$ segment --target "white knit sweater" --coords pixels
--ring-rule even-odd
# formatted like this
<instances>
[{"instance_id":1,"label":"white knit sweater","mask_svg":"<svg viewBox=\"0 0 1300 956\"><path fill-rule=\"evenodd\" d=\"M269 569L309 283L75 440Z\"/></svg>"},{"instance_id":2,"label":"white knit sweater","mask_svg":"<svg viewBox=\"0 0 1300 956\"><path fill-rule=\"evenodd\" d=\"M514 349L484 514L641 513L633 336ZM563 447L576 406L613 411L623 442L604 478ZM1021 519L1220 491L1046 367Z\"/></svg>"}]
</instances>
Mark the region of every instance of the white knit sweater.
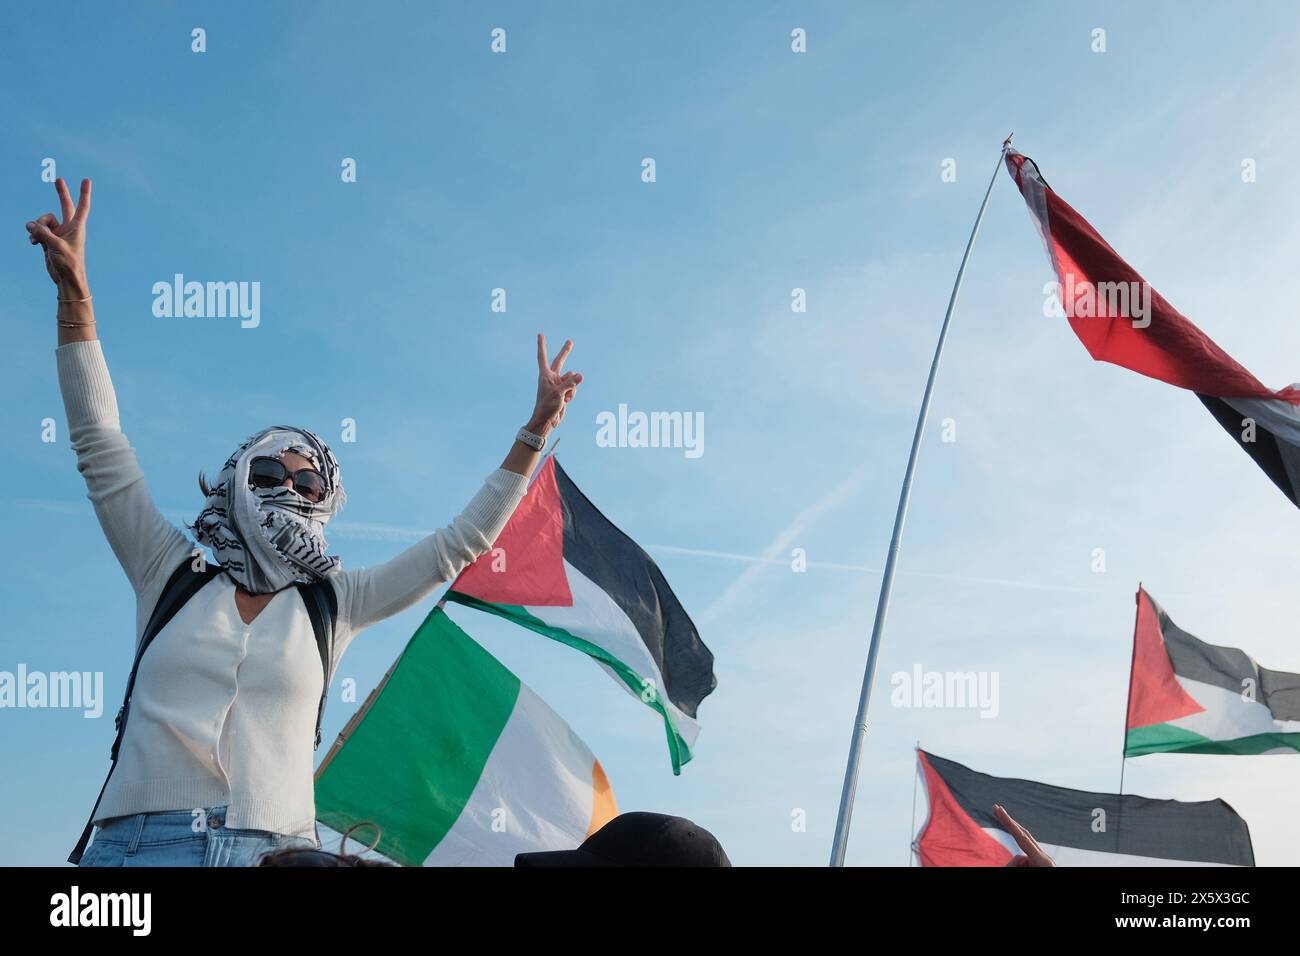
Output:
<instances>
[{"instance_id":1,"label":"white knit sweater","mask_svg":"<svg viewBox=\"0 0 1300 956\"><path fill-rule=\"evenodd\" d=\"M314 729L323 680L321 662L306 608L294 587L278 592L249 625L242 621L235 603L235 585L227 575L219 575L202 588L154 639L141 662L118 764L95 816L96 822L139 812L193 809L228 803L226 826L312 837L314 832L313 751ZM117 403L98 340L63 345L55 352L73 449L103 531L137 595L136 647L167 578L197 547L184 533L164 518L152 501L133 450L120 429ZM526 491L526 478L501 468L493 473L458 518L381 566L335 572L329 578L339 596L334 666L359 631L420 601L490 548Z\"/></svg>"}]
</instances>

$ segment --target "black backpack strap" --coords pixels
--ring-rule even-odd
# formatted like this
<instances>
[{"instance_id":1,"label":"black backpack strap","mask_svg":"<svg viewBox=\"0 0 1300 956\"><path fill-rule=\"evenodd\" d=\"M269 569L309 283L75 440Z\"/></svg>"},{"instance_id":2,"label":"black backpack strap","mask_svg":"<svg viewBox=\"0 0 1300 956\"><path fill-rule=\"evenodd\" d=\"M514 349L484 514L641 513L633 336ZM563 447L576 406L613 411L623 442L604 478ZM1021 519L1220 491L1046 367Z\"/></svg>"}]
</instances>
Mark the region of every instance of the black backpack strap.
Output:
<instances>
[{"instance_id":1,"label":"black backpack strap","mask_svg":"<svg viewBox=\"0 0 1300 956\"><path fill-rule=\"evenodd\" d=\"M145 652L154 639L188 601L209 581L224 570L218 565L205 564L202 571L196 572L191 568L192 558L187 558L174 572L161 592L160 597L142 635L128 680L123 703L115 719L117 734L111 752L112 758L115 763L123 735L140 662Z\"/></svg>"},{"instance_id":2,"label":"black backpack strap","mask_svg":"<svg viewBox=\"0 0 1300 956\"><path fill-rule=\"evenodd\" d=\"M318 748L321 741L321 727L330 683L332 679L332 668L335 626L338 614L337 595L329 579L322 579L308 584L298 584L297 587L305 605L313 628L321 660L323 675L322 695L319 703L315 731L314 748Z\"/></svg>"},{"instance_id":3,"label":"black backpack strap","mask_svg":"<svg viewBox=\"0 0 1300 956\"><path fill-rule=\"evenodd\" d=\"M192 570L192 558L187 557L174 571L164 586L153 612L141 636L128 680L123 702L115 718L116 735L110 752L111 766L79 841L68 858L69 863L78 864L93 832L94 817L117 762L140 662L146 650L156 636L176 614L205 584L222 571L219 565L206 564L201 572Z\"/></svg>"}]
</instances>

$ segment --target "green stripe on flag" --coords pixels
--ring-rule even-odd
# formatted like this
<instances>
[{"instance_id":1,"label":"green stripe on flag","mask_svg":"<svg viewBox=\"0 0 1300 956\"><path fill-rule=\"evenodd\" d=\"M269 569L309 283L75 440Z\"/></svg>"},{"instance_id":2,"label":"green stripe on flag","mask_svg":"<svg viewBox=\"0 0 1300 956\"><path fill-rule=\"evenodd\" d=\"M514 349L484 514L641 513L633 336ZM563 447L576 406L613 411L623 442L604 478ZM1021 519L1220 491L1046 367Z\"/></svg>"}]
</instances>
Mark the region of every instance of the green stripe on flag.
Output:
<instances>
[{"instance_id":1,"label":"green stripe on flag","mask_svg":"<svg viewBox=\"0 0 1300 956\"><path fill-rule=\"evenodd\" d=\"M1130 757L1166 752L1218 755L1258 755L1277 748L1289 748L1300 751L1300 733L1279 732L1258 734L1226 740L1214 740L1168 723L1130 729L1126 735L1125 756Z\"/></svg>"},{"instance_id":2,"label":"green stripe on flag","mask_svg":"<svg viewBox=\"0 0 1300 956\"><path fill-rule=\"evenodd\" d=\"M609 666L641 700L661 715L664 721L673 773L680 774L682 766L694 757L686 740L678 733L671 715L665 706L658 691L646 695L652 683L604 649L563 629L549 625L532 614L523 606L489 603L457 591L447 591L446 599L499 616L549 638L568 645Z\"/></svg>"},{"instance_id":3,"label":"green stripe on flag","mask_svg":"<svg viewBox=\"0 0 1300 956\"><path fill-rule=\"evenodd\" d=\"M377 851L404 865L421 865L454 824L474 790L491 753L514 708L521 687L519 679L468 636L438 607L422 622L365 715L315 783L317 819L338 832L370 819L375 808L383 808L384 821Z\"/></svg>"}]
</instances>

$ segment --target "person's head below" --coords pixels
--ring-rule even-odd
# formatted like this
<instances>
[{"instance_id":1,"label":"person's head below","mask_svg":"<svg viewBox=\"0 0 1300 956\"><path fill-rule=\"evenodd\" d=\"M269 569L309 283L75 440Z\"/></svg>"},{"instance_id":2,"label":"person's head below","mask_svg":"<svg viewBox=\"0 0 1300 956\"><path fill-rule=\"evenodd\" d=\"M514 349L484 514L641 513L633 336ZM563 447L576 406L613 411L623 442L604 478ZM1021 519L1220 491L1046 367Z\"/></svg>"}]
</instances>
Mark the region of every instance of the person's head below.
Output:
<instances>
[{"instance_id":1,"label":"person's head below","mask_svg":"<svg viewBox=\"0 0 1300 956\"><path fill-rule=\"evenodd\" d=\"M315 434L301 427L271 426L246 439L227 460L212 483L200 472L199 483L207 502L191 527L198 542L211 548L216 559L246 591L257 594L276 591L295 583L315 581L339 567L339 558L327 554L324 527L346 501L337 461L327 445Z\"/></svg>"},{"instance_id":2,"label":"person's head below","mask_svg":"<svg viewBox=\"0 0 1300 956\"><path fill-rule=\"evenodd\" d=\"M718 841L709 831L685 818L656 813L636 811L616 816L574 850L521 853L515 857L515 867L730 867L731 863Z\"/></svg>"}]
</instances>

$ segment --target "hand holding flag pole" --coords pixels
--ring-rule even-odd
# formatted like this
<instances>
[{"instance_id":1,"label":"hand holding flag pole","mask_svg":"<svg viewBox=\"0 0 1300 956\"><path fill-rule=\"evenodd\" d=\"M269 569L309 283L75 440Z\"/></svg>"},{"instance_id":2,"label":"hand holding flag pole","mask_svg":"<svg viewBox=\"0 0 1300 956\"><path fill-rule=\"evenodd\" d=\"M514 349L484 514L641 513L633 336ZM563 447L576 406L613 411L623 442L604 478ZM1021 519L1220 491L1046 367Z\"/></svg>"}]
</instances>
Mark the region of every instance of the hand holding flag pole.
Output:
<instances>
[{"instance_id":1,"label":"hand holding flag pole","mask_svg":"<svg viewBox=\"0 0 1300 956\"><path fill-rule=\"evenodd\" d=\"M1013 132L1003 142L997 165L985 193L957 273L939 336L922 400L901 490L875 618L851 741L829 866L838 867L843 865L857 782L862 746L867 729L866 720L879 648L888 611L896 565L909 503L912 483L940 362L965 270L994 184L1011 145Z\"/></svg>"}]
</instances>

